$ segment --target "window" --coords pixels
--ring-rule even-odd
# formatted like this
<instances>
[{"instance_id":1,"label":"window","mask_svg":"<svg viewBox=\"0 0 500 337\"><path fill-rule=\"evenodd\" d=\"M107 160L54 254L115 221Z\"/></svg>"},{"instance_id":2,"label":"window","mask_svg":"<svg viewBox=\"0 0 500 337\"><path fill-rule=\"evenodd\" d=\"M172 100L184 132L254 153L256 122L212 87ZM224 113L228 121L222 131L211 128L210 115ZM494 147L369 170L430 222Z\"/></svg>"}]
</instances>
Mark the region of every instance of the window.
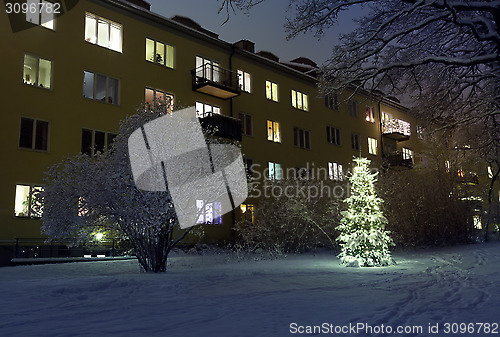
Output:
<instances>
[{"instance_id":1,"label":"window","mask_svg":"<svg viewBox=\"0 0 500 337\"><path fill-rule=\"evenodd\" d=\"M367 106L366 109L366 121L372 123L376 122L375 121L374 116L373 107Z\"/></svg>"},{"instance_id":2,"label":"window","mask_svg":"<svg viewBox=\"0 0 500 337\"><path fill-rule=\"evenodd\" d=\"M493 170L491 166L488 166L487 171L489 180L490 179L492 179L494 177Z\"/></svg>"},{"instance_id":3,"label":"window","mask_svg":"<svg viewBox=\"0 0 500 337\"><path fill-rule=\"evenodd\" d=\"M242 215L242 220L252 223L254 223L254 205L252 204L240 204L240 208Z\"/></svg>"},{"instance_id":4,"label":"window","mask_svg":"<svg viewBox=\"0 0 500 337\"><path fill-rule=\"evenodd\" d=\"M221 114L221 110L220 107L213 106L209 104L207 104L200 102L196 102L196 114L198 118L203 118L210 114L211 113L217 114Z\"/></svg>"},{"instance_id":5,"label":"window","mask_svg":"<svg viewBox=\"0 0 500 337\"><path fill-rule=\"evenodd\" d=\"M308 111L308 97L306 94L293 90L291 90L291 94L292 106L295 108L302 109L300 110Z\"/></svg>"},{"instance_id":6,"label":"window","mask_svg":"<svg viewBox=\"0 0 500 337\"><path fill-rule=\"evenodd\" d=\"M119 80L105 75L95 73L88 71L84 71L83 92L83 97L107 103L118 105L119 101Z\"/></svg>"},{"instance_id":7,"label":"window","mask_svg":"<svg viewBox=\"0 0 500 337\"><path fill-rule=\"evenodd\" d=\"M402 148L403 160L411 159L413 162L413 157L414 155L413 150L406 148Z\"/></svg>"},{"instance_id":8,"label":"window","mask_svg":"<svg viewBox=\"0 0 500 337\"><path fill-rule=\"evenodd\" d=\"M278 102L278 84L275 83L270 81L266 81L266 98L273 101Z\"/></svg>"},{"instance_id":9,"label":"window","mask_svg":"<svg viewBox=\"0 0 500 337\"><path fill-rule=\"evenodd\" d=\"M173 111L174 101L174 95L165 92L157 89L145 88L145 103L151 106L158 107L165 107L166 109L165 113L170 113Z\"/></svg>"},{"instance_id":10,"label":"window","mask_svg":"<svg viewBox=\"0 0 500 337\"><path fill-rule=\"evenodd\" d=\"M122 53L122 25L100 17L90 13L86 13L85 22L85 41Z\"/></svg>"},{"instance_id":11,"label":"window","mask_svg":"<svg viewBox=\"0 0 500 337\"><path fill-rule=\"evenodd\" d=\"M238 70L237 72L239 76L238 75L239 81L239 88L243 91L249 93L251 93L251 75L248 73L241 70Z\"/></svg>"},{"instance_id":12,"label":"window","mask_svg":"<svg viewBox=\"0 0 500 337\"><path fill-rule=\"evenodd\" d=\"M220 68L219 63L196 55L196 76L202 78L212 81L217 82L219 81L219 74Z\"/></svg>"},{"instance_id":13,"label":"window","mask_svg":"<svg viewBox=\"0 0 500 337\"><path fill-rule=\"evenodd\" d=\"M310 131L305 130L295 127L294 130L294 145L305 149L310 149Z\"/></svg>"},{"instance_id":14,"label":"window","mask_svg":"<svg viewBox=\"0 0 500 337\"><path fill-rule=\"evenodd\" d=\"M368 150L369 154L376 155L377 153L377 139L369 137L368 138Z\"/></svg>"},{"instance_id":15,"label":"window","mask_svg":"<svg viewBox=\"0 0 500 337\"><path fill-rule=\"evenodd\" d=\"M252 116L247 114L241 113L239 113L239 118L241 122L242 128L242 134L245 135L251 136L253 133L253 127Z\"/></svg>"},{"instance_id":16,"label":"window","mask_svg":"<svg viewBox=\"0 0 500 337\"><path fill-rule=\"evenodd\" d=\"M148 38L146 38L146 60L150 62L156 63L170 68L174 68L174 47L172 46L156 40Z\"/></svg>"},{"instance_id":17,"label":"window","mask_svg":"<svg viewBox=\"0 0 500 337\"><path fill-rule=\"evenodd\" d=\"M278 180L282 179L282 171L281 164L270 162L268 162L268 175L269 179L273 179Z\"/></svg>"},{"instance_id":18,"label":"window","mask_svg":"<svg viewBox=\"0 0 500 337\"><path fill-rule=\"evenodd\" d=\"M360 136L357 134L352 133L351 136L351 145L352 149L357 150L361 149L360 148L359 143L360 145Z\"/></svg>"},{"instance_id":19,"label":"window","mask_svg":"<svg viewBox=\"0 0 500 337\"><path fill-rule=\"evenodd\" d=\"M82 129L81 153L86 154L90 156L94 156L98 152L102 153L103 152L110 147L113 141L116 136L116 134L105 132L88 129Z\"/></svg>"},{"instance_id":20,"label":"window","mask_svg":"<svg viewBox=\"0 0 500 337\"><path fill-rule=\"evenodd\" d=\"M198 224L210 224L214 225L218 224L222 224L222 208L220 202L207 202L204 200L196 200L196 203L198 218L196 222Z\"/></svg>"},{"instance_id":21,"label":"window","mask_svg":"<svg viewBox=\"0 0 500 337\"><path fill-rule=\"evenodd\" d=\"M307 180L313 177L313 175L310 169L303 167L296 167L295 170L295 179L300 180Z\"/></svg>"},{"instance_id":22,"label":"window","mask_svg":"<svg viewBox=\"0 0 500 337\"><path fill-rule=\"evenodd\" d=\"M327 138L327 142L331 144L337 145L341 145L341 136L340 129L330 126L327 126L326 128Z\"/></svg>"},{"instance_id":23,"label":"window","mask_svg":"<svg viewBox=\"0 0 500 337\"><path fill-rule=\"evenodd\" d=\"M42 26L49 29L54 30L54 14L57 12L60 5L59 3L54 4L50 2L42 0L27 0L26 21L38 25Z\"/></svg>"},{"instance_id":24,"label":"window","mask_svg":"<svg viewBox=\"0 0 500 337\"><path fill-rule=\"evenodd\" d=\"M244 157L244 163L246 170L247 176L248 178L252 178L254 176L253 163L253 159L248 158Z\"/></svg>"},{"instance_id":25,"label":"window","mask_svg":"<svg viewBox=\"0 0 500 337\"><path fill-rule=\"evenodd\" d=\"M42 58L28 54L24 54L24 58L23 77L24 83L27 84L43 88L48 88L49 90L52 86L51 78L52 80L52 61L47 59Z\"/></svg>"},{"instance_id":26,"label":"window","mask_svg":"<svg viewBox=\"0 0 500 337\"><path fill-rule=\"evenodd\" d=\"M425 128L421 126L416 126L416 131L418 139L424 139L425 135Z\"/></svg>"},{"instance_id":27,"label":"window","mask_svg":"<svg viewBox=\"0 0 500 337\"><path fill-rule=\"evenodd\" d=\"M19 147L21 148L37 150L46 151L48 150L48 142L49 126L49 122L40 120L23 117L21 117L20 133L19 142Z\"/></svg>"},{"instance_id":28,"label":"window","mask_svg":"<svg viewBox=\"0 0 500 337\"><path fill-rule=\"evenodd\" d=\"M18 217L41 217L41 205L36 203L35 197L38 192L42 191L42 186L25 185L17 184L16 187L15 200L14 215Z\"/></svg>"},{"instance_id":29,"label":"window","mask_svg":"<svg viewBox=\"0 0 500 337\"><path fill-rule=\"evenodd\" d=\"M281 141L280 126L278 122L267 120L267 139L270 141L276 142L280 143Z\"/></svg>"},{"instance_id":30,"label":"window","mask_svg":"<svg viewBox=\"0 0 500 337\"><path fill-rule=\"evenodd\" d=\"M353 100L349 101L349 112L351 116L356 117L357 117L357 102Z\"/></svg>"},{"instance_id":31,"label":"window","mask_svg":"<svg viewBox=\"0 0 500 337\"><path fill-rule=\"evenodd\" d=\"M343 180L343 165L335 162L329 162L328 165L329 179L334 180Z\"/></svg>"},{"instance_id":32,"label":"window","mask_svg":"<svg viewBox=\"0 0 500 337\"><path fill-rule=\"evenodd\" d=\"M384 123L390 121L392 118L393 117L389 114L385 112L383 112L381 113L382 123Z\"/></svg>"},{"instance_id":33,"label":"window","mask_svg":"<svg viewBox=\"0 0 500 337\"><path fill-rule=\"evenodd\" d=\"M332 93L328 95L325 95L325 104L328 108L333 109L338 111L339 109L339 105L338 96L336 93Z\"/></svg>"}]
</instances>

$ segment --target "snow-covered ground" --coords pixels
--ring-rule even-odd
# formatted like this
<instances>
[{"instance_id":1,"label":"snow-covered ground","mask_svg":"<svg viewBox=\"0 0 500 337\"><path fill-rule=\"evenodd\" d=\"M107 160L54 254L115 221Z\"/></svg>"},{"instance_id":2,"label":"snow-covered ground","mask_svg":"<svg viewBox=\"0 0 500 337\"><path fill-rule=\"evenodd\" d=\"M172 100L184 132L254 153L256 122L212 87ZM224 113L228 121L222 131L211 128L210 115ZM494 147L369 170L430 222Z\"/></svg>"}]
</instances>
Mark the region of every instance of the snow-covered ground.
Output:
<instances>
[{"instance_id":1,"label":"snow-covered ground","mask_svg":"<svg viewBox=\"0 0 500 337\"><path fill-rule=\"evenodd\" d=\"M347 268L340 266L337 258L330 253L311 255L289 256L283 259L239 262L222 255L177 255L171 259L168 273L162 274L140 274L137 261L88 262L0 268L0 336L205 336L210 337L239 336L266 336L323 335L319 329L331 336L500 336L500 308L500 242L465 246L396 252L394 256L398 265L380 268ZM460 334L461 325L449 325L445 323L466 323L470 333ZM422 328L423 332L395 333L399 326L409 330ZM486 334L482 325L470 323L489 323L492 333ZM299 334L315 327L317 332ZM390 328L394 329L392 334L383 333ZM433 330L429 333L429 323Z\"/></svg>"}]
</instances>

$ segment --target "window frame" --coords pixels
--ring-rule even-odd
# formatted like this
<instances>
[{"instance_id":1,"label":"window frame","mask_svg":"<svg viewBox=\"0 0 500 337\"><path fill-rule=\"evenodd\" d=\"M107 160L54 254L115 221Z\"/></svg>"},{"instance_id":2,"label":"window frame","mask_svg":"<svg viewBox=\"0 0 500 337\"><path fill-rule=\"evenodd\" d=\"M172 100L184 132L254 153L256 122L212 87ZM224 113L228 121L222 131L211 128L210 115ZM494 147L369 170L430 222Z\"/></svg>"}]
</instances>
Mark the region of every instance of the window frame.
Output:
<instances>
[{"instance_id":1,"label":"window frame","mask_svg":"<svg viewBox=\"0 0 500 337\"><path fill-rule=\"evenodd\" d=\"M123 54L123 25L111 20L89 12L85 12L84 37L85 42L99 46ZM111 26L119 27L120 35L120 43L119 50L112 48L110 45L112 31ZM108 30L107 45L103 45L99 43L99 25L100 21L107 24ZM87 35L87 18L91 18L95 20L95 26L94 28L95 36L88 38ZM92 41L94 37L95 41Z\"/></svg>"},{"instance_id":2,"label":"window frame","mask_svg":"<svg viewBox=\"0 0 500 337\"><path fill-rule=\"evenodd\" d=\"M18 149L35 151L42 152L49 152L50 146L50 134L51 124L49 120L34 118L21 115L20 118L19 130ZM32 136L31 143L32 143L31 147L27 147L21 146L21 140L22 132L21 134L22 122L23 119L30 120L32 121L32 133L31 138ZM47 132L46 149L36 149L37 129L38 121L42 122L47 123Z\"/></svg>"},{"instance_id":3,"label":"window frame","mask_svg":"<svg viewBox=\"0 0 500 337\"><path fill-rule=\"evenodd\" d=\"M355 100L349 100L349 115L353 117L358 117L358 102Z\"/></svg>"},{"instance_id":4,"label":"window frame","mask_svg":"<svg viewBox=\"0 0 500 337\"><path fill-rule=\"evenodd\" d=\"M255 205L253 204L241 203L243 204L240 204L241 219L250 223L254 224L255 222ZM250 215L251 216L246 215L248 212ZM248 219L249 217L250 219L250 220Z\"/></svg>"},{"instance_id":5,"label":"window frame","mask_svg":"<svg viewBox=\"0 0 500 337\"><path fill-rule=\"evenodd\" d=\"M26 11L25 16L26 21L35 25L43 27L50 30L55 31L56 26L55 21L56 23L56 18L54 6L55 3L50 1L44 0L26 0L28 10ZM42 3L50 3L51 5L52 11L45 11L44 14L51 15L51 20L45 23L52 22L52 28L43 23L42 12L39 8L48 8L48 5L39 6ZM32 13L30 9L32 3L37 5L37 13ZM28 15L37 15L37 22L34 22L28 19Z\"/></svg>"},{"instance_id":6,"label":"window frame","mask_svg":"<svg viewBox=\"0 0 500 337\"><path fill-rule=\"evenodd\" d=\"M310 130L303 129L298 127L294 127L293 131L294 133L294 138L293 136L294 142L294 146L304 149L310 150L311 148L311 134Z\"/></svg>"},{"instance_id":7,"label":"window frame","mask_svg":"<svg viewBox=\"0 0 500 337\"><path fill-rule=\"evenodd\" d=\"M340 107L340 103L338 99L338 94L336 93L333 93L325 95L325 106L336 111L339 111Z\"/></svg>"},{"instance_id":8,"label":"window frame","mask_svg":"<svg viewBox=\"0 0 500 337\"><path fill-rule=\"evenodd\" d=\"M144 100L145 104L149 107L154 107L154 108L163 106L157 99L157 94L159 93L164 95L165 97L168 96L171 98L170 103L170 105L168 109L167 113L172 113L174 108L175 102L175 95L171 93L164 91L160 89L156 89L151 87L146 86L144 91L145 95L145 99ZM147 100L147 90L152 90L153 92L153 101L152 103L148 101Z\"/></svg>"},{"instance_id":9,"label":"window frame","mask_svg":"<svg viewBox=\"0 0 500 337\"><path fill-rule=\"evenodd\" d=\"M375 123L375 119L374 110L372 106L368 106L367 104L366 109L366 116L365 120L370 123Z\"/></svg>"},{"instance_id":10,"label":"window frame","mask_svg":"<svg viewBox=\"0 0 500 337\"><path fill-rule=\"evenodd\" d=\"M239 85L239 87L242 92L251 93L252 93L252 78L251 74L240 69L237 70ZM246 75L248 75L249 82L247 87L247 81L246 83L247 78Z\"/></svg>"},{"instance_id":11,"label":"window frame","mask_svg":"<svg viewBox=\"0 0 500 337\"><path fill-rule=\"evenodd\" d=\"M402 153L403 160L411 159L412 163L414 162L414 151L411 149L404 147L403 147L401 151Z\"/></svg>"},{"instance_id":12,"label":"window frame","mask_svg":"<svg viewBox=\"0 0 500 337\"><path fill-rule=\"evenodd\" d=\"M242 135L251 136L253 136L253 116L245 113L239 113L238 116L242 124ZM248 132L248 128L249 130L251 132ZM248 124L249 121L249 126Z\"/></svg>"},{"instance_id":13,"label":"window frame","mask_svg":"<svg viewBox=\"0 0 500 337\"><path fill-rule=\"evenodd\" d=\"M216 225L221 225L223 224L222 217L223 216L222 211L222 203L218 201L206 202L205 200L197 199L196 202L196 208L198 213L202 209L198 207L200 201L204 204L200 206L203 208L203 212L201 214L197 214L196 223L196 224L211 225L218 226ZM212 222L210 223L206 221L207 219L207 206L210 205L212 213L211 214L212 218ZM215 216L216 211L215 213L214 206L216 204L219 206L217 210L221 213L217 216ZM217 218L219 222L215 223L215 221ZM202 221L200 221L200 217L203 217Z\"/></svg>"},{"instance_id":14,"label":"window frame","mask_svg":"<svg viewBox=\"0 0 500 337\"><path fill-rule=\"evenodd\" d=\"M112 143L113 142L109 143L110 135L114 135L113 140L118 135L115 133L105 131L82 127L81 129L80 146L80 153L88 155L93 158L96 154L96 150L95 137L96 132L104 133L104 141L103 152L107 151L110 147ZM83 132L85 131L91 131L92 133L91 138L90 155L82 150L83 150Z\"/></svg>"},{"instance_id":15,"label":"window frame","mask_svg":"<svg viewBox=\"0 0 500 337\"><path fill-rule=\"evenodd\" d=\"M341 181L345 180L344 179L343 165L337 162L328 162L328 175L330 180Z\"/></svg>"},{"instance_id":16,"label":"window frame","mask_svg":"<svg viewBox=\"0 0 500 337\"><path fill-rule=\"evenodd\" d=\"M351 148L354 150L359 151L360 149L360 135L356 133L351 133Z\"/></svg>"},{"instance_id":17,"label":"window frame","mask_svg":"<svg viewBox=\"0 0 500 337\"><path fill-rule=\"evenodd\" d=\"M53 91L53 82L54 64L54 60L52 59L45 58L34 54L25 52L23 55L23 84L24 84L31 87L36 87L42 89L49 90ZM24 67L27 66L26 63L26 56L30 56L31 57L36 58L37 62L36 63L36 83L32 84L28 83L25 79L25 74ZM40 61L42 60L50 62L51 69L50 70L50 86L48 87L40 86L39 82L40 74Z\"/></svg>"},{"instance_id":18,"label":"window frame","mask_svg":"<svg viewBox=\"0 0 500 337\"><path fill-rule=\"evenodd\" d=\"M266 120L267 140L276 143L281 143L281 138L282 140L281 133L281 129L280 122L275 121L271 120L267 119L269 120ZM271 122L271 129L269 126ZM275 128L277 125L277 129Z\"/></svg>"},{"instance_id":19,"label":"window frame","mask_svg":"<svg viewBox=\"0 0 500 337\"><path fill-rule=\"evenodd\" d=\"M279 87L278 83L268 80L267 79L265 83L266 87L266 99L271 101L279 103ZM273 90L274 85L276 88L276 90ZM267 94L270 93L270 95ZM269 87L269 91L268 89ZM274 94L275 92L275 96Z\"/></svg>"},{"instance_id":20,"label":"window frame","mask_svg":"<svg viewBox=\"0 0 500 337\"><path fill-rule=\"evenodd\" d=\"M210 113L217 114L221 114L221 109L219 106L215 106L210 104L199 101L196 101L195 104L196 117L201 118L207 117L204 115ZM201 104L203 107L203 112L199 112L198 108ZM206 107L210 107L211 110L209 112L206 108Z\"/></svg>"},{"instance_id":21,"label":"window frame","mask_svg":"<svg viewBox=\"0 0 500 337\"><path fill-rule=\"evenodd\" d=\"M157 64L170 69L175 69L175 52L176 48L172 45L156 39L150 37L146 37L145 40L145 60L150 63ZM152 61L146 58L147 56L147 52L148 40L149 40L153 41L154 45L154 52L153 50L154 55L157 55L157 47L158 43L163 44L164 46L164 59L163 63L157 62L156 58L156 56L154 61ZM172 48L172 52L171 61L167 62L169 59L167 58L168 54L169 56L168 49L170 47Z\"/></svg>"},{"instance_id":22,"label":"window frame","mask_svg":"<svg viewBox=\"0 0 500 337\"><path fill-rule=\"evenodd\" d=\"M376 138L368 137L367 136L368 146L368 153L372 155L377 155L378 151L378 141Z\"/></svg>"},{"instance_id":23,"label":"window frame","mask_svg":"<svg viewBox=\"0 0 500 337\"><path fill-rule=\"evenodd\" d=\"M88 70L84 70L83 82L82 91L82 95L84 99L88 99L94 101L112 105L119 106L121 97L120 90L121 92L121 83L120 79L103 74ZM96 98L97 94L97 76L102 76L106 78L106 94L105 96L106 100L104 101ZM93 94L92 92L93 97L89 97L85 96L85 73L89 73L93 74ZM109 102L109 95L110 83L110 79L117 80L117 103Z\"/></svg>"},{"instance_id":24,"label":"window frame","mask_svg":"<svg viewBox=\"0 0 500 337\"><path fill-rule=\"evenodd\" d=\"M268 180L282 180L283 178L283 169L281 164L279 163L268 161L268 163L267 168L268 172L267 176ZM271 173L272 171L272 175Z\"/></svg>"},{"instance_id":25,"label":"window frame","mask_svg":"<svg viewBox=\"0 0 500 337\"><path fill-rule=\"evenodd\" d=\"M34 190L38 188L39 189L43 190L43 186L42 185L32 184L27 184L19 183L15 185L15 191L16 191L14 199L14 217L19 218L25 218L38 219L42 217L42 214L37 215L33 210L32 197L34 193ZM28 197L27 215L18 215L22 213L21 212L17 213L17 209L18 198L17 191L19 186L25 187L29 187ZM22 205L25 201L20 204Z\"/></svg>"},{"instance_id":26,"label":"window frame","mask_svg":"<svg viewBox=\"0 0 500 337\"><path fill-rule=\"evenodd\" d=\"M343 145L342 144L341 138L342 139L341 129L335 127L330 125L328 125L326 126L327 130L327 142L330 144L339 146ZM333 135L334 137L331 136Z\"/></svg>"},{"instance_id":27,"label":"window frame","mask_svg":"<svg viewBox=\"0 0 500 337\"><path fill-rule=\"evenodd\" d=\"M298 109L304 111L309 111L309 108L308 95L302 92L292 89L291 90L291 104L293 108ZM300 105L299 103L300 100Z\"/></svg>"}]
</instances>

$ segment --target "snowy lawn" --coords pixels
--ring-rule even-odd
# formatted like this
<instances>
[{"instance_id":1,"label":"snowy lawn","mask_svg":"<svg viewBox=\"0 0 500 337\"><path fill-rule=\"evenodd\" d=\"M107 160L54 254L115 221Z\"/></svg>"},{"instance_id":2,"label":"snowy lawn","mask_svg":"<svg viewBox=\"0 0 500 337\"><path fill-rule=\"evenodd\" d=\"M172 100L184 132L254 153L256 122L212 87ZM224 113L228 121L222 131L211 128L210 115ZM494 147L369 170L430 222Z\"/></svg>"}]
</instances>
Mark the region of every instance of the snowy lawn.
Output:
<instances>
[{"instance_id":1,"label":"snowy lawn","mask_svg":"<svg viewBox=\"0 0 500 337\"><path fill-rule=\"evenodd\" d=\"M75 263L0 268L0 336L205 336L209 337L238 336L266 336L323 335L317 330L312 334L298 332L320 326L332 336L385 336L381 329L404 327L422 327L423 333L393 333L392 336L500 336L500 329L492 326L494 334L477 333L480 325L469 324L471 333L445 333L446 323L500 323L500 243L490 243L464 246L396 252L394 256L398 265L378 268L347 268L340 266L338 259L330 253L292 256L277 260L237 262L221 255L177 255L170 260L169 271L163 274L141 274L136 260ZM428 333L429 323L434 329L438 323L439 334ZM447 326L459 332L460 325Z\"/></svg>"}]
</instances>

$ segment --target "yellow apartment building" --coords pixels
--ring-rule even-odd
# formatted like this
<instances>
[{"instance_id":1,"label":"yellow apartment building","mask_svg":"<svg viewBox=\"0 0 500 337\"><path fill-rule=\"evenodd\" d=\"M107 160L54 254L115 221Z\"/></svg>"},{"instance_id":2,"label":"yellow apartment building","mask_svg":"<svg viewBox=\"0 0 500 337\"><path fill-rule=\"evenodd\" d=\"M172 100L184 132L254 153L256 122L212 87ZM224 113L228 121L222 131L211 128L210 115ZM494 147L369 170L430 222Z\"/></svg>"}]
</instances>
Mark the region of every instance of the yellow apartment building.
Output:
<instances>
[{"instance_id":1,"label":"yellow apartment building","mask_svg":"<svg viewBox=\"0 0 500 337\"><path fill-rule=\"evenodd\" d=\"M266 169L275 179L286 169L313 166L327 168L332 179L340 179L350 165L353 156L362 155L372 160L375 166L381 165L383 157L392 167L411 168L421 149L417 122L397 100L369 93L320 95L317 86L316 63L301 57L289 62L280 62L279 58L267 51L256 52L253 42L245 40L231 43L220 40L217 35L185 17L166 18L149 11L149 4L143 1L105 0L58 1L28 0L28 5L34 4L46 10L23 13L0 13L2 96L2 125L1 142L5 161L1 167L0 222L0 239L5 241L23 238L41 238L40 221L30 208L29 194L42 186L43 174L47 167L70 155L81 152L89 154L106 148L112 141L120 121L126 116L134 113L141 103L153 101L153 97L173 99L176 106L196 106L200 118L219 126L220 136L240 140L246 163L260 172ZM233 239L232 225L241 214L237 210L221 219L207 219L206 238L228 241Z\"/></svg>"}]
</instances>

